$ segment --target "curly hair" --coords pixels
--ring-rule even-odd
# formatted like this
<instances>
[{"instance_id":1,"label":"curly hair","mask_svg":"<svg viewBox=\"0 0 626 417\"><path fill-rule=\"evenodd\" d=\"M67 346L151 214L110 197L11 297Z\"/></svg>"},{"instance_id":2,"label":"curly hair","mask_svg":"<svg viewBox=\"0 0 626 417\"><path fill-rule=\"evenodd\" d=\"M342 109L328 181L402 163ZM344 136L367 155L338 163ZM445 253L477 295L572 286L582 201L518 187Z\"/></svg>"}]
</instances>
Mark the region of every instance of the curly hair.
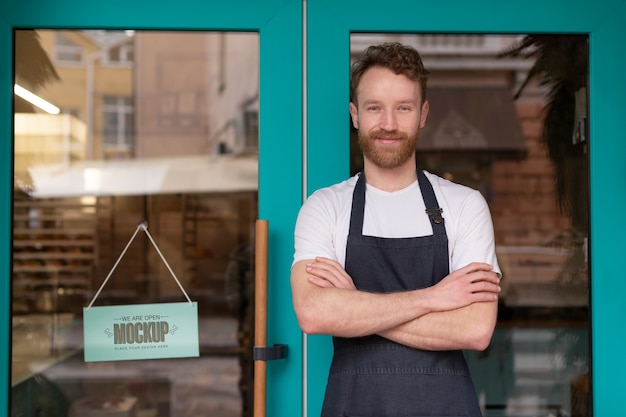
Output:
<instances>
[{"instance_id":1,"label":"curly hair","mask_svg":"<svg viewBox=\"0 0 626 417\"><path fill-rule=\"evenodd\" d=\"M419 82L421 90L422 102L426 99L427 75L430 73L424 67L420 56L417 50L408 46L395 42L393 43L385 43L378 45L369 46L357 60L352 65L351 69L350 92L350 100L356 104L357 97L356 90L364 73L369 69L373 67L381 67L389 69L396 74L405 76L411 80Z\"/></svg>"}]
</instances>

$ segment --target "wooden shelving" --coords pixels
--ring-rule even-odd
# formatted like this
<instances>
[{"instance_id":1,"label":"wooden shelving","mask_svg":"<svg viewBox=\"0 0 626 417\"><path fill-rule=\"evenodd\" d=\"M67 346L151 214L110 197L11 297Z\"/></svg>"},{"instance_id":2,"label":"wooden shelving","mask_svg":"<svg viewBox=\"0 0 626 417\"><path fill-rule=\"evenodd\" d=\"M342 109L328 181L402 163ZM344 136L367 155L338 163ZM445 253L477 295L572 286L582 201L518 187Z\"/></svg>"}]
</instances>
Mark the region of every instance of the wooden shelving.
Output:
<instances>
[{"instance_id":1,"label":"wooden shelving","mask_svg":"<svg viewBox=\"0 0 626 417\"><path fill-rule=\"evenodd\" d=\"M13 296L15 313L60 312L78 312L91 291L93 270L97 260L97 202L86 202L79 199L31 199L25 196L16 197L14 202L13 231Z\"/></svg>"}]
</instances>

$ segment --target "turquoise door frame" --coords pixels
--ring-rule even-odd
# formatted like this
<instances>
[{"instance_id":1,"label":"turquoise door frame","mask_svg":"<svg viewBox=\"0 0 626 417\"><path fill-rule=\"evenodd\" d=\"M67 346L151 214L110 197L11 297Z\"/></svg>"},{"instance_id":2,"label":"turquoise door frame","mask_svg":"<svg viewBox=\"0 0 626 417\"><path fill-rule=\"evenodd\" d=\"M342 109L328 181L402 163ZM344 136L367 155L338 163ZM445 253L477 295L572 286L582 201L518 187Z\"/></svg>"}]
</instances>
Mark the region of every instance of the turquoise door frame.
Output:
<instances>
[{"instance_id":1,"label":"turquoise door frame","mask_svg":"<svg viewBox=\"0 0 626 417\"><path fill-rule=\"evenodd\" d=\"M626 41L626 0L532 0L505 2L498 0L466 0L430 1L400 0L384 2L369 0L307 0L307 167L307 193L347 177L349 164L348 125L349 36L351 32L500 33L578 33L590 35L590 101L591 249L592 367L594 417L609 417L626 414L626 403L623 398L623 377L626 373L626 361L620 360L626 339L623 329L626 318L626 281L614 263L624 257L621 237L626 236L626 222L621 221L621 209L626 206L626 130L622 113L626 96L624 73L626 62L623 46ZM330 343L327 337L307 337L307 408L309 417L319 415L330 353ZM607 219L606 213L614 214Z\"/></svg>"},{"instance_id":2,"label":"turquoise door frame","mask_svg":"<svg viewBox=\"0 0 626 417\"><path fill-rule=\"evenodd\" d=\"M127 29L252 31L260 33L260 140L259 163L259 217L269 221L268 343L286 343L290 347L288 360L269 362L268 369L267 415L291 417L301 414L301 338L292 308L289 286L289 266L292 258L294 221L302 199L302 6L301 0L235 0L217 3L200 0L166 0L138 1L110 0L103 2L76 0L20 0L0 4L0 159L0 194L5 196L0 203L0 270L0 362L6 364L0 367L0 416L8 416L10 388L11 284L12 207L13 171L12 113L13 81L13 30L23 28Z\"/></svg>"}]
</instances>

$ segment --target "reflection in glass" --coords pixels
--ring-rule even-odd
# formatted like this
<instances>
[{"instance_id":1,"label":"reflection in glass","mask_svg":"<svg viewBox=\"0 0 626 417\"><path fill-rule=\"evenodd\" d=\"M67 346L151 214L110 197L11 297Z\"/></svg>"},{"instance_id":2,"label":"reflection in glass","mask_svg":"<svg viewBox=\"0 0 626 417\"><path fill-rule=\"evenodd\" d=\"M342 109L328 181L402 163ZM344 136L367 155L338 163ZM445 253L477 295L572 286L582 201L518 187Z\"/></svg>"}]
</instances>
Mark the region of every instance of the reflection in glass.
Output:
<instances>
[{"instance_id":1,"label":"reflection in glass","mask_svg":"<svg viewBox=\"0 0 626 417\"><path fill-rule=\"evenodd\" d=\"M466 352L485 416L590 416L589 282L587 237L589 228L587 96L588 49L586 36L461 35L402 35L357 34L351 36L351 53L355 55L371 44L387 41L397 41L412 45L419 51L430 74L426 96L431 104L428 119L417 144L417 157L421 168L481 191L489 204L495 228L498 259L504 274L497 327L490 346L483 352ZM355 131L351 130L351 171L356 174L362 167Z\"/></svg>"},{"instance_id":2,"label":"reflection in glass","mask_svg":"<svg viewBox=\"0 0 626 417\"><path fill-rule=\"evenodd\" d=\"M60 114L49 114L21 96L15 96L13 306L12 415L84 416L102 409L139 416L250 416L252 376L254 222L257 217L258 115L258 37L255 33L38 30L15 31L16 47L15 64L16 84L60 108ZM200 358L84 364L82 350L82 311L113 266L140 220L146 220L152 236L189 295L199 305ZM184 297L147 237L140 233L134 240L95 305L135 304L184 301Z\"/></svg>"}]
</instances>

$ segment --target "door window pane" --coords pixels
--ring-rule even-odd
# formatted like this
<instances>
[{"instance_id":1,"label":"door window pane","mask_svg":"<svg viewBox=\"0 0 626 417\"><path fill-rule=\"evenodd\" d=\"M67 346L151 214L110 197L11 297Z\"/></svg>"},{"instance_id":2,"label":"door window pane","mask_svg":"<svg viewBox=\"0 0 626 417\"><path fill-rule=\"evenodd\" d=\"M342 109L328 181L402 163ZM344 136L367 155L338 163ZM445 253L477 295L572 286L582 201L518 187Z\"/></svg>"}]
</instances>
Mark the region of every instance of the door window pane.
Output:
<instances>
[{"instance_id":1,"label":"door window pane","mask_svg":"<svg viewBox=\"0 0 626 417\"><path fill-rule=\"evenodd\" d=\"M60 109L60 114L48 114L31 102L16 96L14 173L13 304L11 416L41 416L133 415L147 417L208 415L222 417L250 416L252 400L252 358L254 275L254 229L257 216L258 162L258 33L43 30L20 30L16 32L16 83ZM82 308L88 304L119 258L119 262L94 306L179 302L186 299L145 233L139 233L120 259L140 220L145 220L152 237L191 299L199 304L200 357L193 358L84 363L83 356ZM33 64L44 70L33 75Z\"/></svg>"},{"instance_id":2,"label":"door window pane","mask_svg":"<svg viewBox=\"0 0 626 417\"><path fill-rule=\"evenodd\" d=\"M435 34L407 35L354 34L351 38L351 52L354 57L368 46L386 41L397 41L414 46L421 53L425 66L430 72L426 96L430 103L428 119L417 143L417 158L421 168L480 191L489 204L494 225L498 259L503 275L497 326L490 346L483 352L465 352L485 416L590 416L589 279L588 260L589 212L587 103L588 53L586 36L494 35ZM351 130L351 172L357 173L362 167L355 131ZM538 76L527 79L534 68Z\"/></svg>"}]
</instances>

